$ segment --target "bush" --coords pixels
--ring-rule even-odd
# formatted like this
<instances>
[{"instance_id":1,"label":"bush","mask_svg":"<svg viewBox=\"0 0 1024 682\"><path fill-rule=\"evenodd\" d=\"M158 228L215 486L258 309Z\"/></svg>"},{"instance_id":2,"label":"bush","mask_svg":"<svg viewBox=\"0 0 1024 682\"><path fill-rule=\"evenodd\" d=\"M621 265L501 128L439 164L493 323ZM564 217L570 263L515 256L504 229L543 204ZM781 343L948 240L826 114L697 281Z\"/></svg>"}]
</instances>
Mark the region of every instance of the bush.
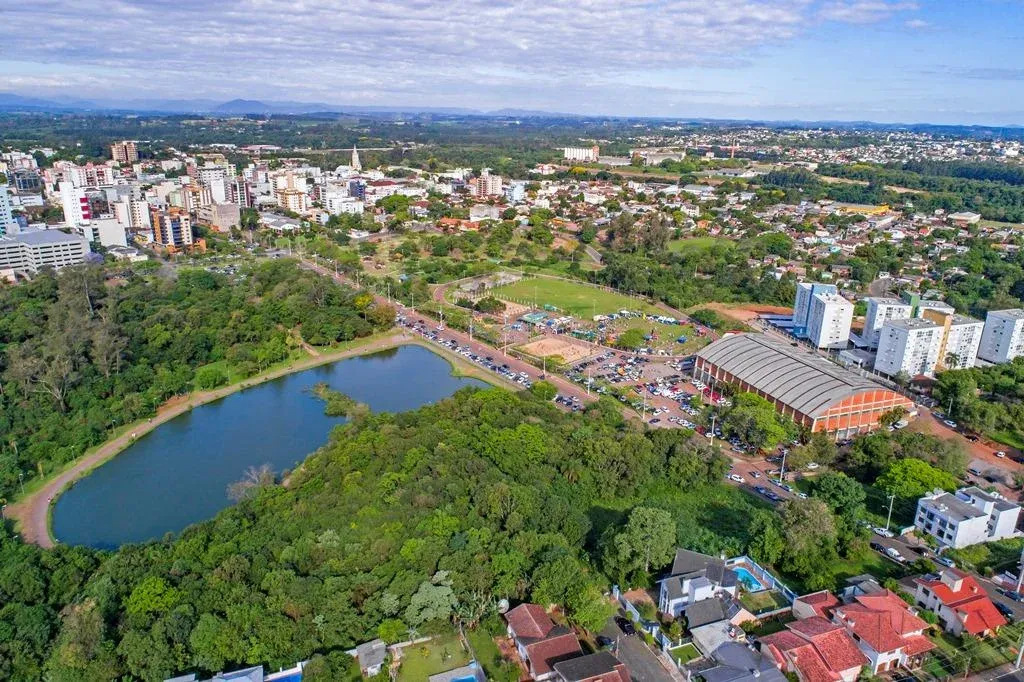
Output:
<instances>
[{"instance_id":1,"label":"bush","mask_svg":"<svg viewBox=\"0 0 1024 682\"><path fill-rule=\"evenodd\" d=\"M201 390L209 390L226 384L228 380L228 376L224 371L216 367L204 367L197 370L194 380L195 386Z\"/></svg>"}]
</instances>

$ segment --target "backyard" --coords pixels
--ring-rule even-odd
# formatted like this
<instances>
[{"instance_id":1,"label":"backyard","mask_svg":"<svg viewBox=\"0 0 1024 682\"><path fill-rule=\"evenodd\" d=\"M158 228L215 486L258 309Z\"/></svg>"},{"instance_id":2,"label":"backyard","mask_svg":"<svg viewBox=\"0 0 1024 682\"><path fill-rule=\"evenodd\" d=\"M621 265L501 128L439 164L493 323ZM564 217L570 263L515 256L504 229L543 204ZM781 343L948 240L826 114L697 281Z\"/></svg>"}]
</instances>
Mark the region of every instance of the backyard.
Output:
<instances>
[{"instance_id":1,"label":"backyard","mask_svg":"<svg viewBox=\"0 0 1024 682\"><path fill-rule=\"evenodd\" d=\"M772 590L763 590L758 592L753 592L743 591L739 598L740 603L749 611L756 615L761 613L775 610L789 605L789 603L779 592Z\"/></svg>"},{"instance_id":2,"label":"backyard","mask_svg":"<svg viewBox=\"0 0 1024 682\"><path fill-rule=\"evenodd\" d=\"M684 665L702 656L692 643L686 643L681 646L670 649L669 653L679 664Z\"/></svg>"},{"instance_id":3,"label":"backyard","mask_svg":"<svg viewBox=\"0 0 1024 682\"><path fill-rule=\"evenodd\" d=\"M397 679L401 682L426 682L431 675L443 672L468 664L471 658L455 632L436 636L428 642L408 646L403 651Z\"/></svg>"},{"instance_id":4,"label":"backyard","mask_svg":"<svg viewBox=\"0 0 1024 682\"><path fill-rule=\"evenodd\" d=\"M966 664L973 671L987 670L1013 661L1017 652L1017 646L1024 624L1015 624L1002 627L996 637L985 639L970 637L965 640L943 632L929 638L938 646L925 662L923 669L933 675L943 677L963 671Z\"/></svg>"}]
</instances>

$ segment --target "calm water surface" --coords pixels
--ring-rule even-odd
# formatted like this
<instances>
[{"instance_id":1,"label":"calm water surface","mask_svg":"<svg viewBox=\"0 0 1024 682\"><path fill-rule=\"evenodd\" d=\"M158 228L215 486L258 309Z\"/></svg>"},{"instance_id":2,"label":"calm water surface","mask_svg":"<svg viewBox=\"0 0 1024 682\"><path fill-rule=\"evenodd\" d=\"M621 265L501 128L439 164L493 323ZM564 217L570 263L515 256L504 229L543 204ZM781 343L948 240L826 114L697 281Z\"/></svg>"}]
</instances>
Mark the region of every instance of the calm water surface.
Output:
<instances>
[{"instance_id":1,"label":"calm water surface","mask_svg":"<svg viewBox=\"0 0 1024 682\"><path fill-rule=\"evenodd\" d=\"M292 468L325 442L331 429L344 420L324 416L324 403L307 390L321 381L378 411L401 412L443 399L466 386L485 386L480 380L453 376L449 362L425 348L412 345L372 355L352 358L282 377L196 408L160 426L75 485L57 500L53 514L54 535L62 542L104 548L153 539L211 517L231 503L226 492L228 485L242 478L247 467L268 464L277 472Z\"/></svg>"}]
</instances>

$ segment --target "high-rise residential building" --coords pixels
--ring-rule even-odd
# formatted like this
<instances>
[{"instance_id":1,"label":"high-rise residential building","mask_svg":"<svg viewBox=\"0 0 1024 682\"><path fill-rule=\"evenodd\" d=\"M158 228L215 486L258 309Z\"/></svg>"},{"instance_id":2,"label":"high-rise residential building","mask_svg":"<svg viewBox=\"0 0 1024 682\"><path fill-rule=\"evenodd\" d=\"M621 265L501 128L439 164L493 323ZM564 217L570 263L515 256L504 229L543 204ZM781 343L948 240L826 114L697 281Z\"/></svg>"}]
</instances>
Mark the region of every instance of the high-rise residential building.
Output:
<instances>
[{"instance_id":1,"label":"high-rise residential building","mask_svg":"<svg viewBox=\"0 0 1024 682\"><path fill-rule=\"evenodd\" d=\"M974 367L983 332L984 323L979 320L950 312L929 308L923 310L922 318L937 323L942 329L942 338L937 361L936 372L948 369L961 369Z\"/></svg>"},{"instance_id":2,"label":"high-rise residential building","mask_svg":"<svg viewBox=\"0 0 1024 682\"><path fill-rule=\"evenodd\" d=\"M1019 356L1024 354L1024 309L1010 309L998 311L989 311L987 315L978 352L978 358L995 364L1009 362Z\"/></svg>"},{"instance_id":3,"label":"high-rise residential building","mask_svg":"<svg viewBox=\"0 0 1024 682\"><path fill-rule=\"evenodd\" d=\"M891 320L906 319L912 316L912 306L896 298L868 297L866 301L867 305L864 328L861 337L864 343L871 348L878 348L881 330L885 323Z\"/></svg>"},{"instance_id":4,"label":"high-rise residential building","mask_svg":"<svg viewBox=\"0 0 1024 682\"><path fill-rule=\"evenodd\" d=\"M82 188L108 186L113 185L115 180L114 171L110 166L88 163L84 166L80 166L71 162L60 161L55 164L54 169L59 172L61 181L69 181L76 187Z\"/></svg>"},{"instance_id":5,"label":"high-rise residential building","mask_svg":"<svg viewBox=\"0 0 1024 682\"><path fill-rule=\"evenodd\" d=\"M17 221L13 218L10 200L7 187L6 185L0 185L0 236L15 232L18 226Z\"/></svg>"},{"instance_id":6,"label":"high-rise residential building","mask_svg":"<svg viewBox=\"0 0 1024 682\"><path fill-rule=\"evenodd\" d=\"M74 229L91 243L97 243L105 247L112 247L117 246L128 247L126 228L114 217L105 217L78 224Z\"/></svg>"},{"instance_id":7,"label":"high-rise residential building","mask_svg":"<svg viewBox=\"0 0 1024 682\"><path fill-rule=\"evenodd\" d=\"M362 214L364 210L364 202L360 199L350 196L346 193L337 191L330 191L323 194L323 205L326 211L332 215L347 214Z\"/></svg>"},{"instance_id":8,"label":"high-rise residential building","mask_svg":"<svg viewBox=\"0 0 1024 682\"><path fill-rule=\"evenodd\" d=\"M150 209L148 203L144 200L135 199L128 197L113 204L115 216L119 223L127 229L136 230L151 230Z\"/></svg>"},{"instance_id":9,"label":"high-rise residential building","mask_svg":"<svg viewBox=\"0 0 1024 682\"><path fill-rule=\"evenodd\" d=\"M806 338L812 298L819 294L839 294L836 285L818 283L802 282L797 284L796 296L794 304L793 333L799 338Z\"/></svg>"},{"instance_id":10,"label":"high-rise residential building","mask_svg":"<svg viewBox=\"0 0 1024 682\"><path fill-rule=\"evenodd\" d=\"M303 214L308 210L308 197L306 193L298 189L288 189L286 188L275 191L278 206L285 209L296 213Z\"/></svg>"},{"instance_id":11,"label":"high-rise residential building","mask_svg":"<svg viewBox=\"0 0 1024 682\"><path fill-rule=\"evenodd\" d=\"M116 142L111 145L111 155L113 160L120 165L131 165L138 161L139 157L135 141L125 141Z\"/></svg>"},{"instance_id":12,"label":"high-rise residential building","mask_svg":"<svg viewBox=\"0 0 1024 682\"><path fill-rule=\"evenodd\" d=\"M954 307L949 304L942 301L928 300L921 300L916 303L914 311L914 316L919 318L924 317L925 311L934 311L942 313L952 314L956 313Z\"/></svg>"},{"instance_id":13,"label":"high-rise residential building","mask_svg":"<svg viewBox=\"0 0 1024 682\"><path fill-rule=\"evenodd\" d=\"M563 149L564 160L586 162L598 162L600 151L598 145L594 145L590 147L567 147Z\"/></svg>"},{"instance_id":14,"label":"high-rise residential building","mask_svg":"<svg viewBox=\"0 0 1024 682\"><path fill-rule=\"evenodd\" d=\"M65 222L69 225L77 225L92 218L88 199L83 188L75 185L70 181L64 180L59 183L58 187L61 199Z\"/></svg>"},{"instance_id":15,"label":"high-rise residential building","mask_svg":"<svg viewBox=\"0 0 1024 682\"><path fill-rule=\"evenodd\" d=\"M838 294L823 293L815 295L811 300L808 322L807 338L818 348L843 349L847 347L852 323L854 307L852 303Z\"/></svg>"},{"instance_id":16,"label":"high-rise residential building","mask_svg":"<svg viewBox=\"0 0 1024 682\"><path fill-rule=\"evenodd\" d=\"M472 194L477 197L486 197L500 195L503 193L503 180L501 176L497 175L492 175L489 170L485 168L481 172L480 176L471 181L473 190Z\"/></svg>"},{"instance_id":17,"label":"high-rise residential building","mask_svg":"<svg viewBox=\"0 0 1024 682\"><path fill-rule=\"evenodd\" d=\"M33 274L46 267L57 269L82 263L90 250L87 240L79 234L70 234L54 229L49 230L33 230L21 232L17 235L0 237L0 270L10 269L20 273Z\"/></svg>"},{"instance_id":18,"label":"high-rise residential building","mask_svg":"<svg viewBox=\"0 0 1024 682\"><path fill-rule=\"evenodd\" d=\"M882 328L879 347L874 366L874 370L893 377L903 372L910 377L923 376L934 376L943 337L943 329L933 321L920 318L909 318L887 322Z\"/></svg>"},{"instance_id":19,"label":"high-rise residential building","mask_svg":"<svg viewBox=\"0 0 1024 682\"><path fill-rule=\"evenodd\" d=\"M166 211L151 209L151 220L153 231L154 242L159 245L173 249L181 249L191 246L194 242L190 217L187 211L172 208Z\"/></svg>"}]
</instances>

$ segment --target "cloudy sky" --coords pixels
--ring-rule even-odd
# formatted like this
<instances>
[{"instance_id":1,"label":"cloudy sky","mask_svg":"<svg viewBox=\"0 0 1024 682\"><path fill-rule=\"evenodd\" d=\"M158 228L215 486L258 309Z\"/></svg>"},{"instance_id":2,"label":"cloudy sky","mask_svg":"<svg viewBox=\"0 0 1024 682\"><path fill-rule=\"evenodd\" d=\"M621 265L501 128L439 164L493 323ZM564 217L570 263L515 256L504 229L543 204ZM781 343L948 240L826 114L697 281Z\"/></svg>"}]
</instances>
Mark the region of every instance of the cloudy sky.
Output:
<instances>
[{"instance_id":1,"label":"cloudy sky","mask_svg":"<svg viewBox=\"0 0 1024 682\"><path fill-rule=\"evenodd\" d=\"M78 97L115 102L135 99L176 98L291 100L363 105L534 109L576 113L656 116L1024 124L1024 0L85 0L33 0L0 7L0 90L24 95Z\"/></svg>"}]
</instances>

